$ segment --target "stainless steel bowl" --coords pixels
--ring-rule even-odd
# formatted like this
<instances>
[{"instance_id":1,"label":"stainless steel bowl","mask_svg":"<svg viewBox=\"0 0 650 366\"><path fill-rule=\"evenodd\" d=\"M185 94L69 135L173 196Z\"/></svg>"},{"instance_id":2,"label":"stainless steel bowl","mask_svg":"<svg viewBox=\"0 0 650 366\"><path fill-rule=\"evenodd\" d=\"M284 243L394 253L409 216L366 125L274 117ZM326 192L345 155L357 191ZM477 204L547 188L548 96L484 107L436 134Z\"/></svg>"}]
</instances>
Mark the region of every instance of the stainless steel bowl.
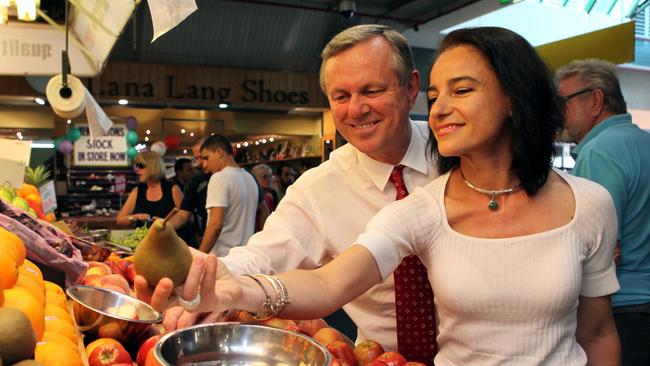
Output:
<instances>
[{"instance_id":1,"label":"stainless steel bowl","mask_svg":"<svg viewBox=\"0 0 650 366\"><path fill-rule=\"evenodd\" d=\"M66 291L69 297L74 300L73 307L74 316L80 330L86 334L117 339L119 341L127 341L142 334L151 324L162 322L163 316L146 303L125 294L110 290L91 286L76 285L69 287Z\"/></svg>"},{"instance_id":2,"label":"stainless steel bowl","mask_svg":"<svg viewBox=\"0 0 650 366\"><path fill-rule=\"evenodd\" d=\"M330 364L331 357L327 349L312 339L304 335L290 331L258 325L250 325L231 323L213 323L215 324L200 325L175 331L163 336L155 346L154 353L158 361L164 366L187 365L215 365L224 366L228 365L275 366L284 365L325 366Z\"/></svg>"}]
</instances>

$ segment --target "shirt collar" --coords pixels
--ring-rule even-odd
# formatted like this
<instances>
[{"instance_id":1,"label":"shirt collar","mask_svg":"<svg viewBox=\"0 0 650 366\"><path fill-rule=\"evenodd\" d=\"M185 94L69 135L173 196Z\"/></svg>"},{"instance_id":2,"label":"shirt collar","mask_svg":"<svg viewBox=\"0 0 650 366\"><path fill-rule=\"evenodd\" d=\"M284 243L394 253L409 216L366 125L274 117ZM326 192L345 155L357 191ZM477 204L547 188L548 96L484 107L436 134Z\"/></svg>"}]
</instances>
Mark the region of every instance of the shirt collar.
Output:
<instances>
[{"instance_id":1,"label":"shirt collar","mask_svg":"<svg viewBox=\"0 0 650 366\"><path fill-rule=\"evenodd\" d=\"M414 126L410 120L411 126L411 136L409 146L404 156L399 164L404 165L407 169L411 169L420 173L426 175L428 170L426 151L427 137L422 135L422 131ZM366 172L368 176L376 187L381 191L385 189L389 181L390 173L395 165L380 162L357 150L358 160L361 166Z\"/></svg>"},{"instance_id":2,"label":"shirt collar","mask_svg":"<svg viewBox=\"0 0 650 366\"><path fill-rule=\"evenodd\" d=\"M581 149L603 131L608 128L619 125L624 124L632 124L631 115L628 113L625 114L615 115L608 118L602 121L595 126L587 133L583 139L571 152L572 157L575 159L578 155Z\"/></svg>"}]
</instances>

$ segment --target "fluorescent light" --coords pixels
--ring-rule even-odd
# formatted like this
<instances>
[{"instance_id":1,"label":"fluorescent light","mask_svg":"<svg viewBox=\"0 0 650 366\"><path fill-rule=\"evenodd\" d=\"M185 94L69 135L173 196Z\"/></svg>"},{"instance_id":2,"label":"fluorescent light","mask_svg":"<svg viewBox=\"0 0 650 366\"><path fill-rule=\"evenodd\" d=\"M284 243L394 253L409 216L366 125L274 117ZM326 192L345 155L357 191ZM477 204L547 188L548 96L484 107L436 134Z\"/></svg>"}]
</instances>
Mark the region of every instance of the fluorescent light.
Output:
<instances>
[{"instance_id":1,"label":"fluorescent light","mask_svg":"<svg viewBox=\"0 0 650 366\"><path fill-rule=\"evenodd\" d=\"M188 150L186 149L184 149L183 152L185 154L187 154Z\"/></svg>"},{"instance_id":2,"label":"fluorescent light","mask_svg":"<svg viewBox=\"0 0 650 366\"><path fill-rule=\"evenodd\" d=\"M129 103L128 100L124 99L119 99L118 102L118 104L123 105L127 105Z\"/></svg>"},{"instance_id":3,"label":"fluorescent light","mask_svg":"<svg viewBox=\"0 0 650 366\"><path fill-rule=\"evenodd\" d=\"M53 149L54 147L54 143L50 142L32 142L31 144L31 148L36 149Z\"/></svg>"},{"instance_id":4,"label":"fluorescent light","mask_svg":"<svg viewBox=\"0 0 650 366\"><path fill-rule=\"evenodd\" d=\"M236 146L236 148L241 148L241 144L237 143Z\"/></svg>"},{"instance_id":5,"label":"fluorescent light","mask_svg":"<svg viewBox=\"0 0 650 366\"><path fill-rule=\"evenodd\" d=\"M228 104L226 103L221 103L217 106L221 109L226 109L228 106Z\"/></svg>"},{"instance_id":6,"label":"fluorescent light","mask_svg":"<svg viewBox=\"0 0 650 366\"><path fill-rule=\"evenodd\" d=\"M70 120L72 119L67 119L67 124L70 125L72 121Z\"/></svg>"},{"instance_id":7,"label":"fluorescent light","mask_svg":"<svg viewBox=\"0 0 650 366\"><path fill-rule=\"evenodd\" d=\"M185 134L186 132L187 131L183 128L180 130L181 134Z\"/></svg>"},{"instance_id":8,"label":"fluorescent light","mask_svg":"<svg viewBox=\"0 0 650 366\"><path fill-rule=\"evenodd\" d=\"M273 142L274 140L274 139L272 136L270 139L269 137L269 142Z\"/></svg>"},{"instance_id":9,"label":"fluorescent light","mask_svg":"<svg viewBox=\"0 0 650 366\"><path fill-rule=\"evenodd\" d=\"M39 97L35 97L34 100L37 104L41 105L45 105L45 101L44 99Z\"/></svg>"},{"instance_id":10,"label":"fluorescent light","mask_svg":"<svg viewBox=\"0 0 650 366\"><path fill-rule=\"evenodd\" d=\"M194 137L194 132L191 132L190 135L190 137Z\"/></svg>"}]
</instances>

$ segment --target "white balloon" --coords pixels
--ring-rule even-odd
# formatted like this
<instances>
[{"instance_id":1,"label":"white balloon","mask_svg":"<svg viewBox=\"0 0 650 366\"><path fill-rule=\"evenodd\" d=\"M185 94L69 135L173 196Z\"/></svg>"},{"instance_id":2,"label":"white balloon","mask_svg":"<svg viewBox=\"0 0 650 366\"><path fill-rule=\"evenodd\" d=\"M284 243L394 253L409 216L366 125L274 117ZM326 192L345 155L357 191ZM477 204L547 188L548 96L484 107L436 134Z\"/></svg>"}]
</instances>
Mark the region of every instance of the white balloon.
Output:
<instances>
[{"instance_id":1,"label":"white balloon","mask_svg":"<svg viewBox=\"0 0 650 366\"><path fill-rule=\"evenodd\" d=\"M154 142L151 146L150 150L157 153L162 156L164 156L166 152L166 147L165 143L161 141Z\"/></svg>"}]
</instances>

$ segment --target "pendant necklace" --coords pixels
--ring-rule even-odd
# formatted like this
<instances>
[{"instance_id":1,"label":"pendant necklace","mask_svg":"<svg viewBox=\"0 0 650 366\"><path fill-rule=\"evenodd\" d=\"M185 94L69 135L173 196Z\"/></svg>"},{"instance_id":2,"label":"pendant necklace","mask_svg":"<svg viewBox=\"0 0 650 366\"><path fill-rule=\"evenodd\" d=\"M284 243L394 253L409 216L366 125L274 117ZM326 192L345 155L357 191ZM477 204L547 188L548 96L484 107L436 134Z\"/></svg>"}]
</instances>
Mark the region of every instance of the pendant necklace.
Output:
<instances>
[{"instance_id":1,"label":"pendant necklace","mask_svg":"<svg viewBox=\"0 0 650 366\"><path fill-rule=\"evenodd\" d=\"M466 185L470 188L480 193L490 196L491 198L488 204L488 208L493 211L498 210L500 206L496 199L496 196L511 193L518 191L521 187L521 182L511 188L500 190L490 190L484 189L477 187L468 181L461 170L460 172L463 180Z\"/></svg>"}]
</instances>

